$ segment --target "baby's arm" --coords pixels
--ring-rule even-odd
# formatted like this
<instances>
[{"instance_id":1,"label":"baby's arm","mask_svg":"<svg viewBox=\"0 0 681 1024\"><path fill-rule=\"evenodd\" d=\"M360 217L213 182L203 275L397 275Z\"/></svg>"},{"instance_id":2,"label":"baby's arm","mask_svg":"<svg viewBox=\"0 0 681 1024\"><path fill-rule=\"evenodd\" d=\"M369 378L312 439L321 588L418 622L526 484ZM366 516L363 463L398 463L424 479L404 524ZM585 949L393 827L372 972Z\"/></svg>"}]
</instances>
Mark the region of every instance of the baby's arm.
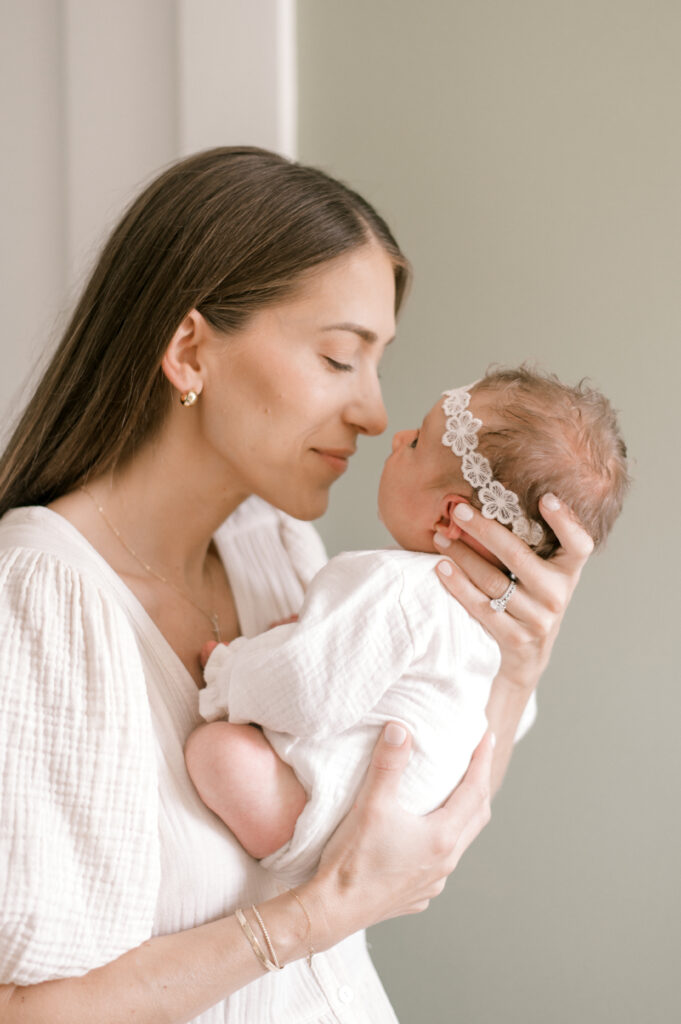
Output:
<instances>
[{"instance_id":1,"label":"baby's arm","mask_svg":"<svg viewBox=\"0 0 681 1024\"><path fill-rule=\"evenodd\" d=\"M220 817L251 856L261 859L274 852L291 839L296 822L306 803L306 793L290 766L281 760L257 727L218 721L199 726L190 736L185 748L185 758L189 775L203 802Z\"/></svg>"},{"instance_id":2,"label":"baby's arm","mask_svg":"<svg viewBox=\"0 0 681 1024\"><path fill-rule=\"evenodd\" d=\"M299 621L248 640L243 638L219 649L207 673L208 687L201 698L201 710L208 719L225 714L237 722L215 721L200 727L190 736L185 753L188 771L203 801L224 821L250 855L261 859L289 842L308 796L292 770L272 749L259 729L248 723L255 720L276 731L305 736L344 730L375 704L401 666L395 663L395 648L399 649L405 662L410 656L411 642L390 613L378 603L379 595L389 608L394 594L389 580L373 578L364 571L363 561L352 560L350 566L342 559L331 563L313 582ZM200 657L204 667L216 644L205 646ZM370 609L381 608L378 617L362 608L365 598ZM355 643L344 642L350 623ZM376 652L380 652L381 671L377 670Z\"/></svg>"},{"instance_id":3,"label":"baby's arm","mask_svg":"<svg viewBox=\"0 0 681 1024\"><path fill-rule=\"evenodd\" d=\"M200 713L209 721L225 717L237 724L257 723L264 728L302 738L334 735L351 727L377 704L393 680L398 679L413 657L412 638L399 601L403 580L396 567L376 560L370 552L336 557L312 580L298 623L283 625L252 638L238 638L227 647L220 645L212 654L204 672L207 684L200 697Z\"/></svg>"}]
</instances>

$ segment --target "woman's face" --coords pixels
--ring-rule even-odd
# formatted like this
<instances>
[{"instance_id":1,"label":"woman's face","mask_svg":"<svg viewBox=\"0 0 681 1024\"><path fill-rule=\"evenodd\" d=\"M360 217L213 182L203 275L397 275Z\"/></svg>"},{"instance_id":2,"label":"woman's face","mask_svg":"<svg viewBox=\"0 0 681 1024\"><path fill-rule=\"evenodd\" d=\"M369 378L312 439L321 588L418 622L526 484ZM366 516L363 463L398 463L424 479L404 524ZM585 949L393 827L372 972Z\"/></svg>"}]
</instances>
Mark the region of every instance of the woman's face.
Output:
<instances>
[{"instance_id":1,"label":"woman's face","mask_svg":"<svg viewBox=\"0 0 681 1024\"><path fill-rule=\"evenodd\" d=\"M254 314L242 331L227 337L214 332L205 351L205 375L200 407L202 436L218 459L212 461L225 476L225 490L257 495L300 519L318 518L327 508L329 487L345 471L360 434L381 434L387 422L377 374L379 362L395 331L394 305L395 299L394 276L391 260L382 248L372 243L308 272L294 296Z\"/></svg>"}]
</instances>

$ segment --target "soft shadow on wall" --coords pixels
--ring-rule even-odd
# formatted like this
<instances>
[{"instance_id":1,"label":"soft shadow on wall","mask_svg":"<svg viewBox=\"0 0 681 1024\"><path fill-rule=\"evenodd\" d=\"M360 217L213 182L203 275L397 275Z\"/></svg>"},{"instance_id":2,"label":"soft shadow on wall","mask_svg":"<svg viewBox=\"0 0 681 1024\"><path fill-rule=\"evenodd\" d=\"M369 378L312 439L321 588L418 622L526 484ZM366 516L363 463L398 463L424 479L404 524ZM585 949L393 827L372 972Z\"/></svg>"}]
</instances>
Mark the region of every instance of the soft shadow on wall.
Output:
<instances>
[{"instance_id":1,"label":"soft shadow on wall","mask_svg":"<svg viewBox=\"0 0 681 1024\"><path fill-rule=\"evenodd\" d=\"M666 1022L679 1016L674 960L681 941L677 870L681 839L678 815L681 769L675 727L681 713L671 619L681 574L671 523L679 500L675 447L679 355L678 268L681 263L681 136L679 120L681 9L675 3L602 0L574 5L523 0L516 3L381 0L333 5L299 0L300 158L330 170L366 194L385 215L415 266L416 281L383 374L391 430L417 424L442 389L474 379L490 363L514 364L529 359L573 382L588 375L617 406L633 460L634 487L605 552L588 566L539 691L539 723L519 748L489 825L426 915L379 926L371 935L375 959L403 1024L516 1022ZM338 485L321 528L330 551L387 543L375 513L376 482L390 442L364 439L352 470Z\"/></svg>"}]
</instances>

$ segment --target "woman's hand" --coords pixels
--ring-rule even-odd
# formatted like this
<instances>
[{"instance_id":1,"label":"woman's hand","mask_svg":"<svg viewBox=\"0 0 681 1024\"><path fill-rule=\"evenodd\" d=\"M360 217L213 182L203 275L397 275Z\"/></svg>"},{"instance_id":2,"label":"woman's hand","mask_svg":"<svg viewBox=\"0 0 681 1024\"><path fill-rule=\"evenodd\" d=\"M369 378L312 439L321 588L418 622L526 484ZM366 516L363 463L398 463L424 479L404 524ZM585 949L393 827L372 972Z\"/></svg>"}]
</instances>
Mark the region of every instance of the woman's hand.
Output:
<instances>
[{"instance_id":1,"label":"woman's hand","mask_svg":"<svg viewBox=\"0 0 681 1024\"><path fill-rule=\"evenodd\" d=\"M445 552L450 561L438 564L438 572L444 585L499 643L502 656L500 673L509 681L529 691L533 690L548 662L561 622L585 564L593 549L593 542L565 505L552 495L545 495L540 504L541 513L556 535L562 547L549 561L541 559L520 539L496 521L488 520L466 503L457 504L454 515L467 534L479 541L516 575L518 584L504 612L493 611L490 600L501 596L508 587L508 576L460 540L453 542Z\"/></svg>"},{"instance_id":2,"label":"woman's hand","mask_svg":"<svg viewBox=\"0 0 681 1024\"><path fill-rule=\"evenodd\" d=\"M321 921L325 949L350 933L388 918L423 911L432 898L440 893L463 853L490 819L490 778L493 744L492 736L488 732L474 753L465 776L442 807L426 816L411 815L400 807L397 796L401 776L409 758L411 738L402 726L391 722L384 730L376 746L365 781L354 805L327 845L317 875L304 888L315 909L310 912Z\"/></svg>"}]
</instances>

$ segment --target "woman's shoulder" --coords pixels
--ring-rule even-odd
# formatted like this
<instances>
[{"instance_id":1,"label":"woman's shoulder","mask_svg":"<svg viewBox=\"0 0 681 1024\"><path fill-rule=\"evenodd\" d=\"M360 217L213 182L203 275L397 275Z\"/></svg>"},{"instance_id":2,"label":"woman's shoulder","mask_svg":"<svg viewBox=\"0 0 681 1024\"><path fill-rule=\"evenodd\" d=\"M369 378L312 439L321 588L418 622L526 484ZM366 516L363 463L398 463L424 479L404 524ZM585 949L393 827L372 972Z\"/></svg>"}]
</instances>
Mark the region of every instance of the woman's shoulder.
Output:
<instances>
[{"instance_id":1,"label":"woman's shoulder","mask_svg":"<svg viewBox=\"0 0 681 1024\"><path fill-rule=\"evenodd\" d=\"M81 714L86 720L96 705L100 709L96 717L101 723L112 706L131 723L145 723L149 713L144 674L137 637L116 588L113 571L72 525L46 508L13 509L0 520L0 670L4 683L0 697L0 705L19 714L26 729L52 709L51 714L69 719L73 727Z\"/></svg>"},{"instance_id":2,"label":"woman's shoulder","mask_svg":"<svg viewBox=\"0 0 681 1024\"><path fill-rule=\"evenodd\" d=\"M138 710L146 704L143 669L135 633L116 590L113 570L65 519L45 508L14 509L0 520L0 667L5 683L2 694L11 700L13 679L21 692L39 704L48 699L54 707L63 705L71 713L82 705L69 703L76 692L104 698L118 692L121 711L127 703Z\"/></svg>"},{"instance_id":3,"label":"woman's shoulder","mask_svg":"<svg viewBox=\"0 0 681 1024\"><path fill-rule=\"evenodd\" d=\"M74 634L74 625L79 619L97 631L99 644L129 639L132 629L124 608L124 586L108 564L70 522L48 508L36 506L10 510L0 520L0 601L5 619L26 621L48 638L52 632Z\"/></svg>"},{"instance_id":4,"label":"woman's shoulder","mask_svg":"<svg viewBox=\"0 0 681 1024\"><path fill-rule=\"evenodd\" d=\"M92 565L102 560L95 550L72 524L61 515L44 506L27 506L10 509L0 519L0 555L6 557L8 552L14 552L18 550L31 551L35 553L60 557L65 561L72 561L80 565Z\"/></svg>"},{"instance_id":5,"label":"woman's shoulder","mask_svg":"<svg viewBox=\"0 0 681 1024\"><path fill-rule=\"evenodd\" d=\"M121 607L97 578L97 555L67 522L48 509L16 509L0 520L0 710L0 780L4 812L12 823L12 841L3 851L9 895L0 915L0 981L25 984L89 970L147 937L154 909L158 870L154 747L144 675L135 638Z\"/></svg>"}]
</instances>

